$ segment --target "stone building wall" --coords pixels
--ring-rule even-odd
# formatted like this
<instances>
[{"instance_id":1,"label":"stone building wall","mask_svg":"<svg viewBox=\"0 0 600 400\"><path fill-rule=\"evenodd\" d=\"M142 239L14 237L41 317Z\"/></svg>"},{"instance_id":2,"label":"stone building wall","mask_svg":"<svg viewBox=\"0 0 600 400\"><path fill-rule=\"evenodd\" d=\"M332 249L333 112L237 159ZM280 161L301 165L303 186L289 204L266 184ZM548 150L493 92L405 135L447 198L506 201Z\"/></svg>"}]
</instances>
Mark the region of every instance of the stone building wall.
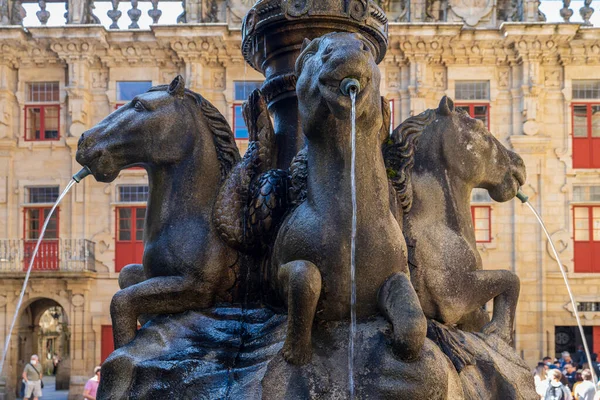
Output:
<instances>
[{"instance_id":1,"label":"stone building wall","mask_svg":"<svg viewBox=\"0 0 600 400\"><path fill-rule=\"evenodd\" d=\"M23 239L23 210L26 187L50 184L64 188L79 167L73 159L80 134L114 110L117 105L116 81L146 80L155 85L167 83L177 74L183 75L189 88L204 95L232 122L235 81L262 81L262 76L244 64L241 55L239 21L230 24L155 26L150 30L110 31L100 26L76 25L42 28L0 27L0 240ZM395 126L410 116L437 105L441 96L455 97L457 81L489 81L490 130L506 146L522 154L530 174L524 188L534 206L540 210L557 244L577 298L587 302L600 302L600 274L573 273L573 185L600 185L599 169L572 169L571 110L573 79L600 79L600 30L579 25L538 23L533 16L530 22L512 23L472 30L460 23L424 24L389 23L389 51L382 65L382 93L393 101ZM118 184L144 184L148 178L143 170L127 170L112 184L102 184L89 179L76 186L60 206L60 238L88 240L96 244L94 270L34 272L25 297L24 308L38 299L51 299L64 308L70 325L71 398L79 398L84 384L101 358L102 326L110 326L109 303L118 286L115 269L116 201ZM575 321L561 276L534 217L525 206L514 201L504 204L490 203L492 219L492 242L479 244L485 268L514 270L521 278L522 286L516 321L516 347L532 366L544 355L555 353L555 326L575 326ZM60 141L24 141L25 84L36 81L58 81L60 85ZM0 342L4 342L22 284L23 272L0 270ZM12 398L18 378L17 359L18 336L14 334L4 373L7 398ZM589 326L600 326L600 313L587 312L582 321ZM248 144L240 140L238 144L243 152Z\"/></svg>"}]
</instances>

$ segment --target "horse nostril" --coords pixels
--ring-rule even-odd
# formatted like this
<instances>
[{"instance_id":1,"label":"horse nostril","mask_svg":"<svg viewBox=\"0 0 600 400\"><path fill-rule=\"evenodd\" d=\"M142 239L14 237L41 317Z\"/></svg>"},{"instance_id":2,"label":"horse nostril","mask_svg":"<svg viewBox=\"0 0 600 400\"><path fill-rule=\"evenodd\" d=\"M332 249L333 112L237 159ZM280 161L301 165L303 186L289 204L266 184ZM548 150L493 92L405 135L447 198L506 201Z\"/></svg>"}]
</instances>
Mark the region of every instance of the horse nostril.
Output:
<instances>
[{"instance_id":1,"label":"horse nostril","mask_svg":"<svg viewBox=\"0 0 600 400\"><path fill-rule=\"evenodd\" d=\"M82 133L78 141L78 147L81 147L84 141L84 137L85 133Z\"/></svg>"}]
</instances>

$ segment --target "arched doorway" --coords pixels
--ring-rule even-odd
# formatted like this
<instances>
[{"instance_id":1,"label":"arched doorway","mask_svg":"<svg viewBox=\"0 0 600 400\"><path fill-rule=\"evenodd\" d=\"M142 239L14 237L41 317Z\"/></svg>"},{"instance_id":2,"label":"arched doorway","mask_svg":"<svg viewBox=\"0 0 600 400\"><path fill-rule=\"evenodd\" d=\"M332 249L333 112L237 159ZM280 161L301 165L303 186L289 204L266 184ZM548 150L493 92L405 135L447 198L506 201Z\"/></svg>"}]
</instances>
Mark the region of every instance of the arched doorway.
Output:
<instances>
[{"instance_id":1,"label":"arched doorway","mask_svg":"<svg viewBox=\"0 0 600 400\"><path fill-rule=\"evenodd\" d=\"M52 299L42 298L32 302L22 311L17 332L18 347L16 368L17 374L17 391L20 387L21 372L30 359L32 354L38 354L45 375L56 375L56 390L64 390L69 388L70 372L70 331L68 317L62 306ZM58 366L55 370L53 359L56 355L60 359Z\"/></svg>"}]
</instances>

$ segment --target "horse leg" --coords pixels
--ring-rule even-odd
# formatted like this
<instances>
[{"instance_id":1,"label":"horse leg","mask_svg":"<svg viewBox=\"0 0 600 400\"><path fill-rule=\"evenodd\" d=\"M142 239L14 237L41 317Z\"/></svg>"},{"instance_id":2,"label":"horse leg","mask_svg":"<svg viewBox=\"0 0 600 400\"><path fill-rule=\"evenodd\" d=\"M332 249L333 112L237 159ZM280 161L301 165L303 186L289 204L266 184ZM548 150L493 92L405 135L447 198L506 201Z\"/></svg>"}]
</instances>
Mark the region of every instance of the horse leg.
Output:
<instances>
[{"instance_id":1,"label":"horse leg","mask_svg":"<svg viewBox=\"0 0 600 400\"><path fill-rule=\"evenodd\" d=\"M467 274L461 277L453 291L454 295L450 297L446 297L438 300L443 323L453 323L462 319L467 315L479 309L490 300L494 299L494 307L492 320L483 327L482 332L489 335L496 334L508 343L512 343L512 330L520 288L520 281L515 274L507 270L479 270Z\"/></svg>"},{"instance_id":2,"label":"horse leg","mask_svg":"<svg viewBox=\"0 0 600 400\"><path fill-rule=\"evenodd\" d=\"M110 308L113 325L113 331L115 350L132 341L135 337L137 329L137 318L141 313L150 314L167 314L183 312L190 309L206 307L210 305L205 296L199 295L200 290L192 285L184 277L176 276L169 277L158 277L149 279L119 291L113 297Z\"/></svg>"},{"instance_id":3,"label":"horse leg","mask_svg":"<svg viewBox=\"0 0 600 400\"><path fill-rule=\"evenodd\" d=\"M288 309L287 334L283 349L283 356L290 364L303 365L310 361L312 353L311 331L317 305L321 291L321 274L317 267L311 262L299 260L288 263L281 266L278 273L278 281L282 288L283 296L286 300Z\"/></svg>"},{"instance_id":4,"label":"horse leg","mask_svg":"<svg viewBox=\"0 0 600 400\"><path fill-rule=\"evenodd\" d=\"M457 323L457 327L461 330L467 332L478 332L482 330L484 326L490 322L489 313L482 306L474 311L467 314L462 317Z\"/></svg>"},{"instance_id":5,"label":"horse leg","mask_svg":"<svg viewBox=\"0 0 600 400\"><path fill-rule=\"evenodd\" d=\"M393 329L393 336L392 349L397 356L405 361L411 361L417 359L420 355L425 339L427 331L427 321L422 309L417 295L408 277L402 273L396 273L387 279L379 290L378 297L379 306L382 312L392 325Z\"/></svg>"},{"instance_id":6,"label":"horse leg","mask_svg":"<svg viewBox=\"0 0 600 400\"><path fill-rule=\"evenodd\" d=\"M145 280L144 270L142 264L129 264L122 269L119 274L118 282L120 289L126 289L126 288L139 283Z\"/></svg>"}]
</instances>

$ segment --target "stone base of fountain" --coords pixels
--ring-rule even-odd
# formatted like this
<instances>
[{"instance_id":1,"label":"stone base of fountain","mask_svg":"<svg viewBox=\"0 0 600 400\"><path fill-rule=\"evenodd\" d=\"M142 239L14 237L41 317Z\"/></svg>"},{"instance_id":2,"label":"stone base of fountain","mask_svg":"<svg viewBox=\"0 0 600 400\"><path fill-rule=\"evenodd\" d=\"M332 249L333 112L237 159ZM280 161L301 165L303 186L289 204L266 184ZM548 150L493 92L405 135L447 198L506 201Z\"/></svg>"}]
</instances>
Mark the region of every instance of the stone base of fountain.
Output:
<instances>
[{"instance_id":1,"label":"stone base of fountain","mask_svg":"<svg viewBox=\"0 0 600 400\"><path fill-rule=\"evenodd\" d=\"M286 316L264 308L244 310L233 307L221 307L202 312L190 311L182 314L157 317L142 328L133 342L113 353L103 365L103 383L99 398L183 398L206 399L229 398L234 399L343 399L348 397L348 340L349 324L345 322L315 323L312 361L304 366L291 365L284 360L280 352L286 335ZM532 399L536 397L529 369L510 346L493 336L488 337L475 333L467 333L430 321L428 336L420 358L412 362L403 362L392 353L390 344L391 326L384 318L378 317L358 322L355 348L355 385L357 398L382 399Z\"/></svg>"}]
</instances>

